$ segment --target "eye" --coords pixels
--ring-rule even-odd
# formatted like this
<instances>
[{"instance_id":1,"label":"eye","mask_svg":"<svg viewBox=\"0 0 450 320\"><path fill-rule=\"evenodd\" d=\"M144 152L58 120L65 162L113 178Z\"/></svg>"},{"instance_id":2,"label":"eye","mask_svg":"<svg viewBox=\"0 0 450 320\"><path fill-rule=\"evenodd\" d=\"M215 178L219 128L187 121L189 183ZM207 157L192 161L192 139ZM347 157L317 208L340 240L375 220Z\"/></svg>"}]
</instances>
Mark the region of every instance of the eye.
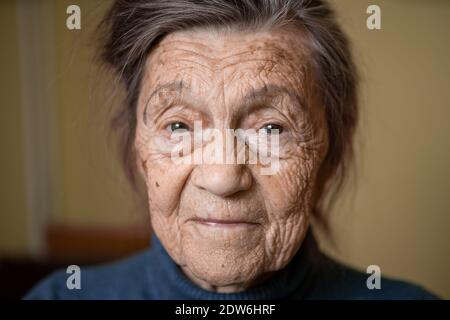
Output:
<instances>
[{"instance_id":1,"label":"eye","mask_svg":"<svg viewBox=\"0 0 450 320\"><path fill-rule=\"evenodd\" d=\"M269 123L269 124L264 125L262 128L262 130L265 130L267 134L280 134L283 132L283 128L281 125ZM278 131L278 132L276 131L277 129Z\"/></svg>"},{"instance_id":2,"label":"eye","mask_svg":"<svg viewBox=\"0 0 450 320\"><path fill-rule=\"evenodd\" d=\"M170 124L166 127L166 130L170 132L174 132L181 133L188 131L189 131L189 127L185 123L177 121Z\"/></svg>"}]
</instances>

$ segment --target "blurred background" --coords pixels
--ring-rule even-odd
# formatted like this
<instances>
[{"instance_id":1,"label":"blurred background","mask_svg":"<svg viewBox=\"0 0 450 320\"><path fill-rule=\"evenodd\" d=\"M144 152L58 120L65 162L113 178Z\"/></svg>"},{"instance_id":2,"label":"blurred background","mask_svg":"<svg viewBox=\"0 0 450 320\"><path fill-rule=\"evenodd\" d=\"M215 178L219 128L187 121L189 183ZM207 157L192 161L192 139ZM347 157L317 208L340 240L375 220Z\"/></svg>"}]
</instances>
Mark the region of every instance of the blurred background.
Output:
<instances>
[{"instance_id":1,"label":"blurred background","mask_svg":"<svg viewBox=\"0 0 450 320\"><path fill-rule=\"evenodd\" d=\"M111 108L118 99L113 80L105 76L96 63L97 25L112 1L65 0L51 1L3 0L0 4L1 41L0 78L0 298L20 298L36 281L53 269L71 264L85 265L118 258L148 246L150 235L148 217L136 202L122 171L108 126ZM417 283L446 299L450 298L450 45L450 2L445 0L422 1L414 0L367 1L363 0L330 1L337 11L339 20L353 42L353 51L362 76L361 97L362 118L358 129L356 169L331 215L331 224L336 235L331 239L318 234L323 249L339 260L363 270L373 264L380 266L382 274ZM381 30L367 30L367 6L375 4L381 7ZM73 3L81 8L81 30L67 30L67 7Z\"/></svg>"}]
</instances>

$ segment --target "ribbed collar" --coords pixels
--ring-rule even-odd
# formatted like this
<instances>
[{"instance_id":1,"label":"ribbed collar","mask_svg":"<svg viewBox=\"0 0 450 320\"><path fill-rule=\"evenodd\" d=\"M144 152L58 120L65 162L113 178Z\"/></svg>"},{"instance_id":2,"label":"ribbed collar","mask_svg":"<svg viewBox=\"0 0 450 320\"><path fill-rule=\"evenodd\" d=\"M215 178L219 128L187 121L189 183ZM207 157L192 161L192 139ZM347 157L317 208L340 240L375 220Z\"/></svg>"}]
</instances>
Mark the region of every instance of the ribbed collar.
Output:
<instances>
[{"instance_id":1,"label":"ribbed collar","mask_svg":"<svg viewBox=\"0 0 450 320\"><path fill-rule=\"evenodd\" d=\"M159 278L158 282L164 286L164 297L161 299L184 299L191 300L195 299L214 300L245 300L288 299L292 298L299 299L305 297L313 281L311 261L312 254L318 250L314 237L311 231L309 230L302 246L287 266L283 269L277 272L265 282L246 291L237 293L219 293L211 292L201 288L188 279L167 253L158 238L154 235L152 238L152 246L162 267L160 275L152 275Z\"/></svg>"}]
</instances>

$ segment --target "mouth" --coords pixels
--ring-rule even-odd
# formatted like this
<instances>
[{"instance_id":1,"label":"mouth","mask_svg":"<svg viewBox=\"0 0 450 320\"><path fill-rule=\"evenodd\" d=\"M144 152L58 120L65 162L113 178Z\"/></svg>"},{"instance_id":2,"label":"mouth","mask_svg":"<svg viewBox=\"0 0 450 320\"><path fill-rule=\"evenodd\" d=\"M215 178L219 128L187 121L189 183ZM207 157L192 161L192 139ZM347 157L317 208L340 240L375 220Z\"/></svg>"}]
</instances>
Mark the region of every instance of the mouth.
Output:
<instances>
[{"instance_id":1,"label":"mouth","mask_svg":"<svg viewBox=\"0 0 450 320\"><path fill-rule=\"evenodd\" d=\"M200 218L196 217L196 218L189 219L189 221L211 227L231 228L236 227L245 227L258 225L258 223L241 220L230 220L224 219L204 218Z\"/></svg>"}]
</instances>

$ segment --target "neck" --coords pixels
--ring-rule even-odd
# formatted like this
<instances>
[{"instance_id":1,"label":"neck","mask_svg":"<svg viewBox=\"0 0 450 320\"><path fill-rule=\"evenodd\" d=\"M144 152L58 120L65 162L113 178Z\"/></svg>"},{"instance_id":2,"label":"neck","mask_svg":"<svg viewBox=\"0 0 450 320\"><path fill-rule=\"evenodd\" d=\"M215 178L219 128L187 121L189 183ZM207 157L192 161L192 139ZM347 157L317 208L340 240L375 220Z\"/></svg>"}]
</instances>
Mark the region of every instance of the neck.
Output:
<instances>
[{"instance_id":1,"label":"neck","mask_svg":"<svg viewBox=\"0 0 450 320\"><path fill-rule=\"evenodd\" d=\"M262 283L268 279L273 275L274 272L266 273L255 279L250 280L245 282L238 283L234 283L227 285L221 286L213 285L197 277L190 272L190 270L185 267L181 267L181 269L186 276L195 284L205 290L218 293L236 293L248 290L248 289L253 287Z\"/></svg>"}]
</instances>

